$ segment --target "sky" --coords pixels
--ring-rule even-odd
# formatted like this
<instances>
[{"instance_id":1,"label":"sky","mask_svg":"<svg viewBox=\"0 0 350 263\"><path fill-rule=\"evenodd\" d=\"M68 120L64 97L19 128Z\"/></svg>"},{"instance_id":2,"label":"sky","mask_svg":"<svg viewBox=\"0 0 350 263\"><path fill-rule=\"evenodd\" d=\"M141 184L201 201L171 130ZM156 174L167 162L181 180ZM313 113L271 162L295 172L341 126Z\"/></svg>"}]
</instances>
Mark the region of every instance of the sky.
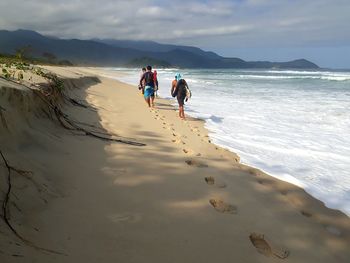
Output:
<instances>
[{"instance_id":1,"label":"sky","mask_svg":"<svg viewBox=\"0 0 350 263\"><path fill-rule=\"evenodd\" d=\"M21 29L28 29L37 31L42 34L56 36L62 38L77 38L81 39L106 38L137 40L151 40L164 43L191 45L229 57L237 57L247 60L259 60L284 61L301 58L306 58L322 67L350 69L350 0L171 0L64 0L57 1L47 0L0 0L0 29L12 30Z\"/></svg>"}]
</instances>

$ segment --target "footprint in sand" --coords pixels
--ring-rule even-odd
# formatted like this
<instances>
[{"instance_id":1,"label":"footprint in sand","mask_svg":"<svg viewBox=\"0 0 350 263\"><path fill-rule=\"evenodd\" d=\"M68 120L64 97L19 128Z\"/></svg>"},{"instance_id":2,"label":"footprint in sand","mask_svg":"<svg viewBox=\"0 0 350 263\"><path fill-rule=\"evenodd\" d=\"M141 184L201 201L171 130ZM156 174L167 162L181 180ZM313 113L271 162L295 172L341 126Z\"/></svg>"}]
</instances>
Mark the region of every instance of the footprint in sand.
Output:
<instances>
[{"instance_id":1,"label":"footprint in sand","mask_svg":"<svg viewBox=\"0 0 350 263\"><path fill-rule=\"evenodd\" d=\"M237 207L234 206L230 204L226 203L220 199L210 199L209 202L218 212L232 214L237 214Z\"/></svg>"},{"instance_id":2,"label":"footprint in sand","mask_svg":"<svg viewBox=\"0 0 350 263\"><path fill-rule=\"evenodd\" d=\"M284 259L288 257L290 253L288 250L282 248L278 248L273 246L265 239L264 235L255 233L252 233L249 237L249 238L253 245L257 250L260 253L268 257L276 257L282 259Z\"/></svg>"},{"instance_id":3,"label":"footprint in sand","mask_svg":"<svg viewBox=\"0 0 350 263\"><path fill-rule=\"evenodd\" d=\"M265 178L259 178L261 179L257 179L257 183L265 187L270 188L273 186L273 182L269 179Z\"/></svg>"},{"instance_id":4,"label":"footprint in sand","mask_svg":"<svg viewBox=\"0 0 350 263\"><path fill-rule=\"evenodd\" d=\"M280 194L286 196L288 193L288 191L286 190L282 190L281 189Z\"/></svg>"},{"instance_id":5,"label":"footprint in sand","mask_svg":"<svg viewBox=\"0 0 350 263\"><path fill-rule=\"evenodd\" d=\"M187 144L180 139L173 139L172 142L178 144L182 144L184 145Z\"/></svg>"},{"instance_id":6,"label":"footprint in sand","mask_svg":"<svg viewBox=\"0 0 350 263\"><path fill-rule=\"evenodd\" d=\"M260 175L256 169L250 169L249 168L248 173L254 176L256 176Z\"/></svg>"},{"instance_id":7,"label":"footprint in sand","mask_svg":"<svg viewBox=\"0 0 350 263\"><path fill-rule=\"evenodd\" d=\"M188 138L186 136L182 136L182 135L175 132L174 131L175 129L171 131L173 132L172 135L173 136L177 138Z\"/></svg>"},{"instance_id":8,"label":"footprint in sand","mask_svg":"<svg viewBox=\"0 0 350 263\"><path fill-rule=\"evenodd\" d=\"M210 177L212 176L208 177L205 177L205 180L208 185L214 185L215 181L214 177Z\"/></svg>"},{"instance_id":9,"label":"footprint in sand","mask_svg":"<svg viewBox=\"0 0 350 263\"><path fill-rule=\"evenodd\" d=\"M210 176L208 177L203 178L205 179L205 180L208 185L214 185L220 188L225 188L227 186L226 183L222 182L217 182L214 177Z\"/></svg>"},{"instance_id":10,"label":"footprint in sand","mask_svg":"<svg viewBox=\"0 0 350 263\"><path fill-rule=\"evenodd\" d=\"M188 160L184 161L190 166L194 166L196 167L203 168L208 167L208 165L199 161L195 160L191 159L193 160Z\"/></svg>"},{"instance_id":11,"label":"footprint in sand","mask_svg":"<svg viewBox=\"0 0 350 263\"><path fill-rule=\"evenodd\" d=\"M183 152L187 154L192 155L194 154L194 151L190 149L183 149Z\"/></svg>"},{"instance_id":12,"label":"footprint in sand","mask_svg":"<svg viewBox=\"0 0 350 263\"><path fill-rule=\"evenodd\" d=\"M303 210L299 212L304 216L309 218L313 216L312 215L310 212Z\"/></svg>"}]
</instances>

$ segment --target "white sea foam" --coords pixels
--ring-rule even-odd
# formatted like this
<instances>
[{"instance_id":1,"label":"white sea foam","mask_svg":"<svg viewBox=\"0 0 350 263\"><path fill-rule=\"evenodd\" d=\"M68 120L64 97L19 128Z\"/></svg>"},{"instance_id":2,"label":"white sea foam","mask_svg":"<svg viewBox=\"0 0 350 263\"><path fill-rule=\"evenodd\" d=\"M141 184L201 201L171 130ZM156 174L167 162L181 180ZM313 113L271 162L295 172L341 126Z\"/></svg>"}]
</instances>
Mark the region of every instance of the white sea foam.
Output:
<instances>
[{"instance_id":1,"label":"white sea foam","mask_svg":"<svg viewBox=\"0 0 350 263\"><path fill-rule=\"evenodd\" d=\"M325 203L329 207L339 209L350 215L350 76L350 72L313 71L239 70L181 70L192 90L193 97L186 107L189 114L205 119L213 142L238 153L241 157L242 162L261 169L276 177L302 187L308 192ZM160 86L159 94L164 97L171 98L169 93L171 81L174 77L176 70L158 70ZM139 70L131 70L128 75L120 80L136 85L138 81Z\"/></svg>"},{"instance_id":2,"label":"white sea foam","mask_svg":"<svg viewBox=\"0 0 350 263\"><path fill-rule=\"evenodd\" d=\"M298 75L292 74L294 75L235 75L235 78L242 79L261 79L270 80L291 79L318 79L334 81L349 81L350 79L350 73L349 75L337 74L326 74L314 75L308 74L310 75L304 74Z\"/></svg>"}]
</instances>

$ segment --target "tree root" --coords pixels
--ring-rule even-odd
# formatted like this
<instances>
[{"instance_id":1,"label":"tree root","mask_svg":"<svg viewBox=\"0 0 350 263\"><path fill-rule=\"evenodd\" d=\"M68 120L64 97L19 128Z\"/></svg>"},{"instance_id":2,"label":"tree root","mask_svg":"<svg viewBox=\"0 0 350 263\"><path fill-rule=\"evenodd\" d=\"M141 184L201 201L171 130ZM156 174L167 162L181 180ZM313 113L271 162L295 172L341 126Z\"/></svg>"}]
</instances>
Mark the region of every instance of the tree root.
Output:
<instances>
[{"instance_id":1,"label":"tree root","mask_svg":"<svg viewBox=\"0 0 350 263\"><path fill-rule=\"evenodd\" d=\"M3 116L3 111L6 111L6 109L1 106L0 107L0 117L2 124L4 127L4 128L8 130L8 127L6 119L4 115Z\"/></svg>"},{"instance_id":2,"label":"tree root","mask_svg":"<svg viewBox=\"0 0 350 263\"><path fill-rule=\"evenodd\" d=\"M62 96L74 106L76 106L91 110L92 111L97 111L97 109L89 105L87 105L76 99L69 97L65 95Z\"/></svg>"},{"instance_id":3,"label":"tree root","mask_svg":"<svg viewBox=\"0 0 350 263\"><path fill-rule=\"evenodd\" d=\"M87 136L107 141L117 142L130 145L137 146L145 146L146 144L141 143L128 140L117 139L113 138L106 137L98 135L96 132L86 130L78 125L65 114L62 113L58 107L55 107L55 112L57 117L66 129L73 130L81 132ZM62 117L65 121L65 122L69 124L72 127L67 127L63 122L61 118ZM105 133L106 136L108 136L112 137L109 133Z\"/></svg>"},{"instance_id":4,"label":"tree root","mask_svg":"<svg viewBox=\"0 0 350 263\"><path fill-rule=\"evenodd\" d=\"M9 212L8 204L9 204L12 187L12 182L11 178L12 172L15 172L21 175L26 175L32 172L18 169L10 165L4 155L2 151L0 149L0 154L8 172L7 178L7 182L8 186L5 196L5 199L3 200L2 207L3 219L5 223L14 235L27 245L36 249L47 252L61 255L65 255L64 253L49 249L37 246L19 234L11 223L9 219L9 217L8 210Z\"/></svg>"}]
</instances>

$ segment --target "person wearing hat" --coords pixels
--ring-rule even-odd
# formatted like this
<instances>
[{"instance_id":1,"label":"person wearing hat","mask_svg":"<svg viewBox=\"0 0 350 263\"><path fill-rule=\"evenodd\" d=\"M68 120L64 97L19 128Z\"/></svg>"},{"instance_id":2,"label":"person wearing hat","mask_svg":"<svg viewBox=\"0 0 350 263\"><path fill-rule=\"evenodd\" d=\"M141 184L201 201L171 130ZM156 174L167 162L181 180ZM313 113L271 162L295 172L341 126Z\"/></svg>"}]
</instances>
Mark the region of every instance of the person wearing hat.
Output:
<instances>
[{"instance_id":1,"label":"person wearing hat","mask_svg":"<svg viewBox=\"0 0 350 263\"><path fill-rule=\"evenodd\" d=\"M179 106L179 116L181 119L185 119L184 106L184 102L187 96L187 90L189 90L187 83L183 78L181 74L179 73L178 72L175 76L176 82L176 86L174 81L173 80L172 87L172 95L173 97L177 97L177 99Z\"/></svg>"}]
</instances>

